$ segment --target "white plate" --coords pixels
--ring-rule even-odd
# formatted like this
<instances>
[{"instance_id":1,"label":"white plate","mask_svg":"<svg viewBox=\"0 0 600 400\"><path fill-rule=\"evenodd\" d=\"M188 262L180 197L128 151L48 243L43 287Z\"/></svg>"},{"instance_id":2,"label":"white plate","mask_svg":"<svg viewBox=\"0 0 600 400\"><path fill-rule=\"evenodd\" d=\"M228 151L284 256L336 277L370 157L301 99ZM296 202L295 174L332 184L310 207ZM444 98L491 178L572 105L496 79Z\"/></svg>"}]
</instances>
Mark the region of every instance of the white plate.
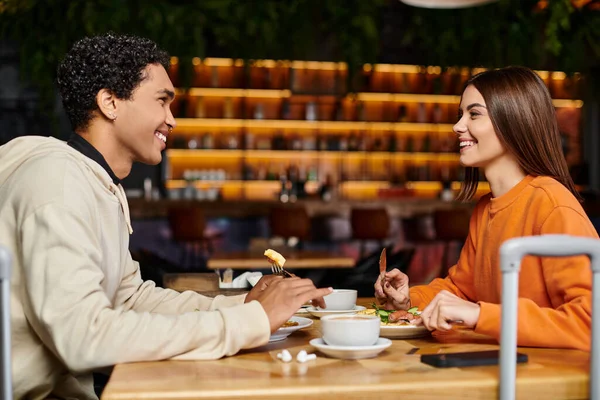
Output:
<instances>
[{"instance_id":1,"label":"white plate","mask_svg":"<svg viewBox=\"0 0 600 400\"><path fill-rule=\"evenodd\" d=\"M380 336L383 337L395 339L406 339L422 337L427 336L429 333L428 329L422 325L381 325L380 330Z\"/></svg>"},{"instance_id":2,"label":"white plate","mask_svg":"<svg viewBox=\"0 0 600 400\"><path fill-rule=\"evenodd\" d=\"M292 321L298 322L298 325L294 326L280 328L275 332L271 336L269 342L273 342L280 341L285 339L293 332L310 326L313 324L313 320L303 317L293 316L289 319Z\"/></svg>"},{"instance_id":3,"label":"white plate","mask_svg":"<svg viewBox=\"0 0 600 400\"><path fill-rule=\"evenodd\" d=\"M308 343L324 354L331 357L343 359L356 359L373 358L387 348L391 346L392 342L388 339L380 337L374 346L332 346L328 345L320 338L313 339Z\"/></svg>"},{"instance_id":4,"label":"white plate","mask_svg":"<svg viewBox=\"0 0 600 400\"><path fill-rule=\"evenodd\" d=\"M307 311L314 316L319 318L327 315L344 314L355 314L359 311L365 310L366 308L362 306L358 306L356 305L353 309L349 310L331 310L323 309L316 307L312 306L307 308Z\"/></svg>"}]
</instances>

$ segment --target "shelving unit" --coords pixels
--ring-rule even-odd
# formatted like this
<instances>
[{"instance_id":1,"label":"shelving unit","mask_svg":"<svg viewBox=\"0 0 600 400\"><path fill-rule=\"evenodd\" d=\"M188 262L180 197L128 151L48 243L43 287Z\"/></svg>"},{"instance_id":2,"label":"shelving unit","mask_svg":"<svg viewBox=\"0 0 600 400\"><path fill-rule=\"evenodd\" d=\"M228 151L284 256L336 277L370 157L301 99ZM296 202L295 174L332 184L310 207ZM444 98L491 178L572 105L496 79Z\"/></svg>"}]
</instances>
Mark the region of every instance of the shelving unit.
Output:
<instances>
[{"instance_id":1,"label":"shelving unit","mask_svg":"<svg viewBox=\"0 0 600 400\"><path fill-rule=\"evenodd\" d=\"M218 191L223 200L275 200L290 169L304 182L307 195L315 195L324 181L333 186L338 198L366 200L378 198L436 197L445 181L457 190L462 172L458 162L457 145L452 127L457 115L461 88L475 70L412 66L408 65L366 64L352 82L348 82L348 69L345 63L298 61L255 60L247 62L231 59L208 58L193 60L194 71L193 88L178 90L172 109L177 118L177 127L169 141L166 187L173 192L190 188ZM554 95L554 105L558 108L580 109L584 103L576 98L582 81L579 75L569 77L559 72L538 71ZM173 58L170 77L178 85L178 60ZM486 183L481 182L479 193L490 191Z\"/></svg>"}]
</instances>

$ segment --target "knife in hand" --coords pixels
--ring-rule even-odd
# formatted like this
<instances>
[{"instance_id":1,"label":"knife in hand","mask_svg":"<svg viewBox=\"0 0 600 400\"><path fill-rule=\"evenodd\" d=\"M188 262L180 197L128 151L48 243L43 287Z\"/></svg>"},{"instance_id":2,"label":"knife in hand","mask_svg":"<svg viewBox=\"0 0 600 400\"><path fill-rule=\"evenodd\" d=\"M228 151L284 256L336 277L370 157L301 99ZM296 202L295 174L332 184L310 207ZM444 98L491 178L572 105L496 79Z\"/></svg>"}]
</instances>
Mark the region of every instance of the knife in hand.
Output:
<instances>
[{"instance_id":1,"label":"knife in hand","mask_svg":"<svg viewBox=\"0 0 600 400\"><path fill-rule=\"evenodd\" d=\"M382 286L385 278L386 268L387 270L386 252L386 248L384 247L381 253L379 263L380 274L380 278L382 282Z\"/></svg>"}]
</instances>

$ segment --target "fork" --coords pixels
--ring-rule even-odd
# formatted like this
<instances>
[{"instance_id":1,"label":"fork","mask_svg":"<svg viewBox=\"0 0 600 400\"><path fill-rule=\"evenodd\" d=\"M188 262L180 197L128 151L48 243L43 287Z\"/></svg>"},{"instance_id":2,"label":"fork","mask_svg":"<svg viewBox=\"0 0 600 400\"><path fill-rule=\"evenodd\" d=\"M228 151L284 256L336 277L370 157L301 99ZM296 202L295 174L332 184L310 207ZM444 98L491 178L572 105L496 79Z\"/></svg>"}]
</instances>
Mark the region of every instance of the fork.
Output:
<instances>
[{"instance_id":1,"label":"fork","mask_svg":"<svg viewBox=\"0 0 600 400\"><path fill-rule=\"evenodd\" d=\"M282 267L275 263L271 263L271 269L273 274L276 275L286 277L293 277L293 275Z\"/></svg>"}]
</instances>

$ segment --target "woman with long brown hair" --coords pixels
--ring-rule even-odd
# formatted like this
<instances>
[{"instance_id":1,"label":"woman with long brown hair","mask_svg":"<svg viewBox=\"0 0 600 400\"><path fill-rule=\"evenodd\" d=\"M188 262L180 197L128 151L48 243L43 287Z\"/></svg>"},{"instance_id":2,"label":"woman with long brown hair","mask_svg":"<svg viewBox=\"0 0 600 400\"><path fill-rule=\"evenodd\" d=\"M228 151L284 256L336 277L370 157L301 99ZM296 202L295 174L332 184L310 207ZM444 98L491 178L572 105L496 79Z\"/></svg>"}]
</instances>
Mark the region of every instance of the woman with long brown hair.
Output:
<instances>
[{"instance_id":1,"label":"woman with long brown hair","mask_svg":"<svg viewBox=\"0 0 600 400\"><path fill-rule=\"evenodd\" d=\"M505 240L516 237L549 234L565 234L598 238L597 233L580 204L580 197L569 174L561 146L561 139L551 98L543 82L535 72L525 67L509 67L483 72L472 77L467 83L460 102L458 121L453 127L460 143L460 162L467 169L458 199L465 201L471 200L477 188L479 172L483 172L492 191L479 200L471 217L469 233L457 264L450 269L447 277L436 279L429 284L410 288L408 276L395 269L389 272L375 283L375 294L379 302L389 309L406 309L414 305L423 310L421 315L424 325L431 330L450 330L452 321L459 320L477 332L499 338L500 326L501 275L499 267L499 248ZM523 259L519 288L518 345L589 350L591 321L591 272L588 259L584 256L553 258L527 256Z\"/></svg>"}]
</instances>

